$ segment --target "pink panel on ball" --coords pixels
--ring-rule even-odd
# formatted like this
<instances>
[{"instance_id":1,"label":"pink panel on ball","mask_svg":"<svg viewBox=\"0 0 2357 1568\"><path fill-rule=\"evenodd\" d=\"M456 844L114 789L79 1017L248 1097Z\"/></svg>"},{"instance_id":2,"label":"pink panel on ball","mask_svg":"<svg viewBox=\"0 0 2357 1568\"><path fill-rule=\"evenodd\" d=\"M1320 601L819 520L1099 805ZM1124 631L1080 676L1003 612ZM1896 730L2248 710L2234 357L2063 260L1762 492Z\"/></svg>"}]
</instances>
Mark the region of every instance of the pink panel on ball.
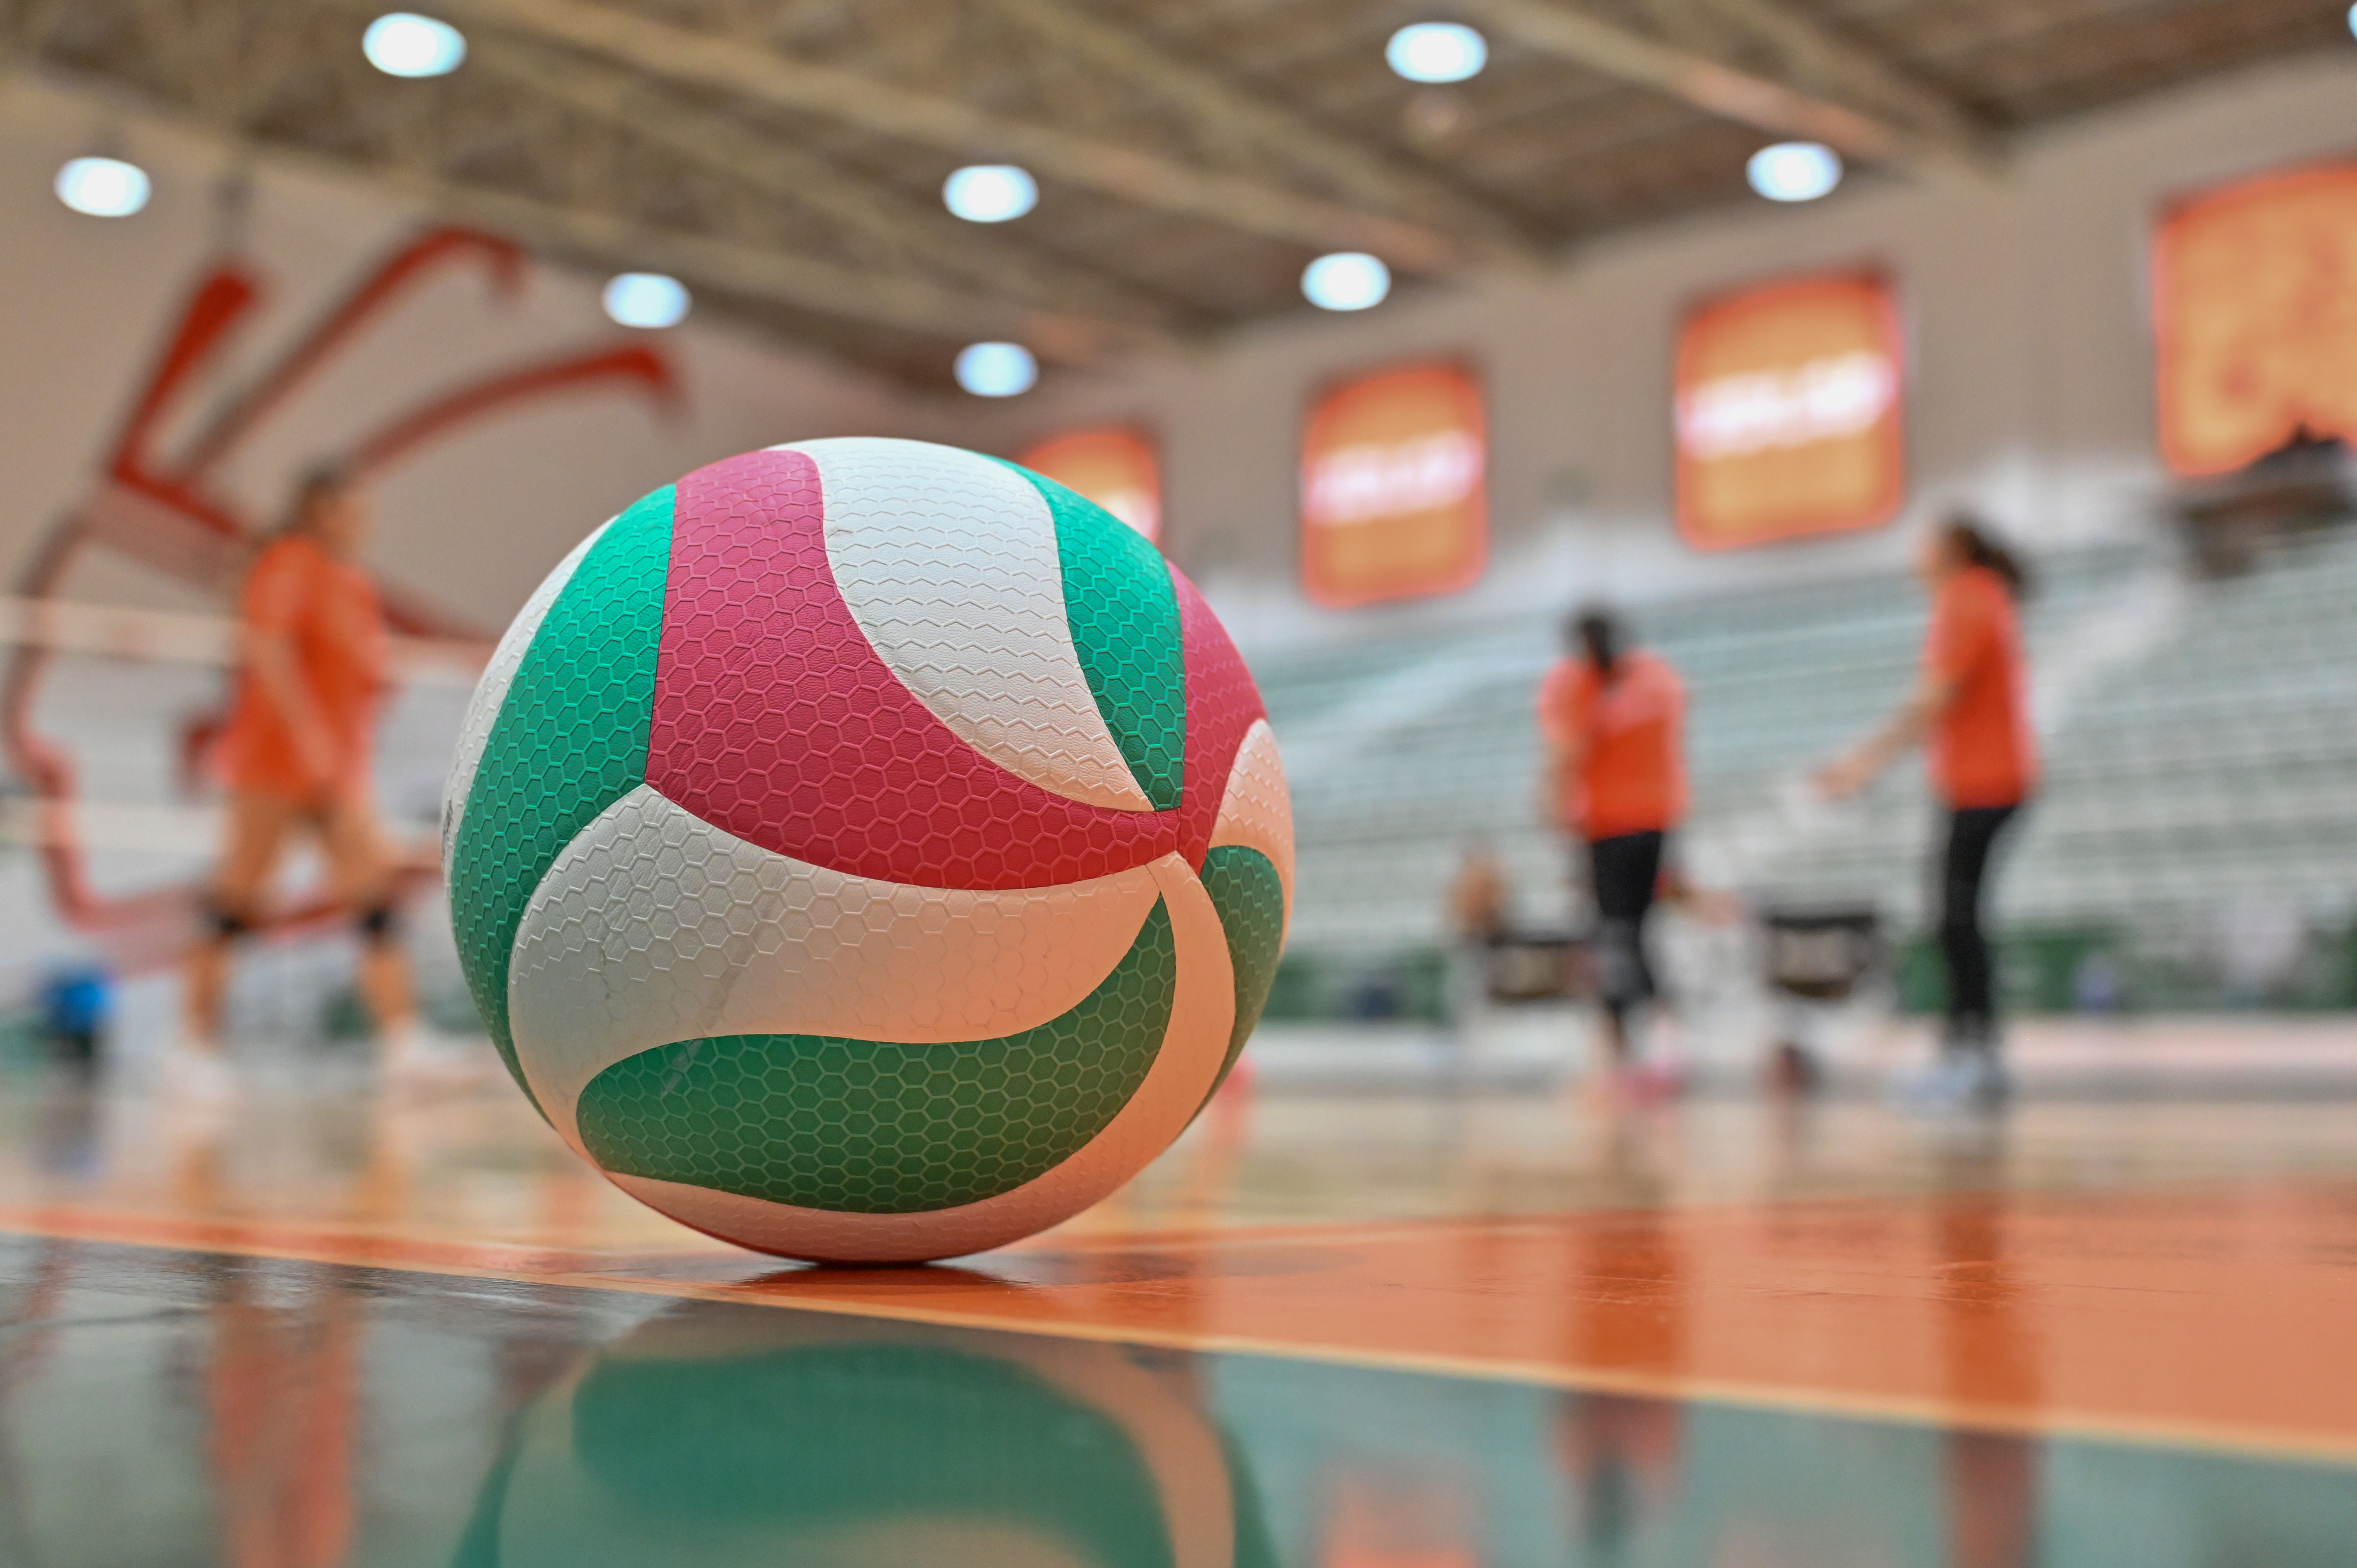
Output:
<instances>
[{"instance_id":1,"label":"pink panel on ball","mask_svg":"<svg viewBox=\"0 0 2357 1568\"><path fill-rule=\"evenodd\" d=\"M1200 863L1242 724L1198 789L1191 724L1187 800L1178 811L1150 813L1095 807L1063 799L1018 779L964 745L901 683L866 640L841 596L828 566L816 465L801 453L765 450L711 464L680 480L647 769L649 785L692 813L759 846L846 874L924 886L988 889L1049 886L1111 875L1173 851L1185 823L1191 859ZM1190 620L1186 630L1190 659L1198 638ZM1211 622L1219 647L1234 653Z\"/></svg>"},{"instance_id":2,"label":"pink panel on ball","mask_svg":"<svg viewBox=\"0 0 2357 1568\"><path fill-rule=\"evenodd\" d=\"M1242 657L1212 611L1190 581L1174 566L1169 569L1178 602L1188 682L1185 779L1180 805L1179 851L1199 872L1210 846L1222 796L1236 756L1253 722L1265 717L1265 706Z\"/></svg>"}]
</instances>

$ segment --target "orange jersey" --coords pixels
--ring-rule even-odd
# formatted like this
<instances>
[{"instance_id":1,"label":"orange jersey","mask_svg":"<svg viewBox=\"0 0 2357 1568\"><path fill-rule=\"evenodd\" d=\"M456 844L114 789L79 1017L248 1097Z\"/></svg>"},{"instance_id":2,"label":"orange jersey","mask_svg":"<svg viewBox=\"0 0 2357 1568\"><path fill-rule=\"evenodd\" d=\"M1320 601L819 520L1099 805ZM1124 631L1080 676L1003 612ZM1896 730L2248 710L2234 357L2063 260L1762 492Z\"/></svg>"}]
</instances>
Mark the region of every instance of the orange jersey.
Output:
<instances>
[{"instance_id":1,"label":"orange jersey","mask_svg":"<svg viewBox=\"0 0 2357 1568\"><path fill-rule=\"evenodd\" d=\"M1928 752L1933 781L1951 807L1966 808L2016 805L2026 798L2036 782L2037 762L2028 704L2028 685L2016 605L2003 579L1987 568L1975 567L1954 574L1941 588L1935 602L1924 655L1926 671L1940 681L1954 682L1953 696L1937 719Z\"/></svg>"},{"instance_id":2,"label":"orange jersey","mask_svg":"<svg viewBox=\"0 0 2357 1568\"><path fill-rule=\"evenodd\" d=\"M1538 706L1542 733L1555 746L1582 747L1581 757L1557 804L1561 821L1591 840L1674 827L1683 819L1688 801L1683 751L1684 688L1668 662L1641 650L1616 659L1614 678L1604 683L1586 658L1566 658L1550 670L1541 687Z\"/></svg>"},{"instance_id":3,"label":"orange jersey","mask_svg":"<svg viewBox=\"0 0 2357 1568\"><path fill-rule=\"evenodd\" d=\"M342 791L364 787L370 768L371 730L385 667L385 636L375 587L362 570L332 556L314 541L300 534L281 538L262 551L248 576L240 599L240 623L250 632L277 634L292 643L296 673L328 734L335 756L332 777L314 779L303 764L291 724L248 667L240 673L221 749L221 768L229 786L304 800L325 789Z\"/></svg>"}]
</instances>

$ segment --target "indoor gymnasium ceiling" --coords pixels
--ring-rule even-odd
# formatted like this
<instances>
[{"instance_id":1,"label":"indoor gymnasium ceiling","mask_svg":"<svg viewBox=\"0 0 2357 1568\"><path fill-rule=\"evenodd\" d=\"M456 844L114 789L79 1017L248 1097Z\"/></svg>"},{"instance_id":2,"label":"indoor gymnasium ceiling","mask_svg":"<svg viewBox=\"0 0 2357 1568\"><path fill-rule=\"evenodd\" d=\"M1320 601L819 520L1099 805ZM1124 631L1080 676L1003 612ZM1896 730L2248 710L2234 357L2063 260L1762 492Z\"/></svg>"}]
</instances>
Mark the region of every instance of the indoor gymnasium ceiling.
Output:
<instances>
[{"instance_id":1,"label":"indoor gymnasium ceiling","mask_svg":"<svg viewBox=\"0 0 2357 1568\"><path fill-rule=\"evenodd\" d=\"M442 0L426 7L468 35L464 68L438 80L397 80L368 66L358 41L377 6L338 0L0 0L0 47L11 64L162 112L256 149L360 174L446 214L596 268L654 268L680 275L715 309L894 377L946 387L955 349L976 338L1017 338L1051 362L1087 362L1301 309L1301 268L1324 251L1374 251L1406 282L1539 263L1570 242L1673 214L1746 200L1744 159L1765 143L1795 135L1835 145L1858 168L1897 177L1953 163L2001 177L2009 135L2028 127L2272 56L2352 47L2341 9L2314 0ZM1386 68L1383 45L1400 24L1439 17L1472 23L1491 40L1489 70L1456 87L1414 86ZM1009 225L968 225L945 212L939 193L950 170L974 161L1021 163L1039 178L1039 209Z\"/></svg>"}]
</instances>

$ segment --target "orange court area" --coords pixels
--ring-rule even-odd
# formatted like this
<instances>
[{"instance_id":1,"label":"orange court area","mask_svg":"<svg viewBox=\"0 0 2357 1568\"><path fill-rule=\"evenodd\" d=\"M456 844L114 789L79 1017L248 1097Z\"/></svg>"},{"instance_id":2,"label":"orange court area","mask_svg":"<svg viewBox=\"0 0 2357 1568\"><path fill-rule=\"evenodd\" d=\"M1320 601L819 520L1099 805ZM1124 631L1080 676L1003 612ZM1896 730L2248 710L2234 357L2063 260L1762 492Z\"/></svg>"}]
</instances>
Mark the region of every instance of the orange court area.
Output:
<instances>
[{"instance_id":1,"label":"orange court area","mask_svg":"<svg viewBox=\"0 0 2357 1568\"><path fill-rule=\"evenodd\" d=\"M9 1111L0 1220L28 1262L107 1242L173 1257L296 1261L422 1276L404 1289L467 1293L468 1279L671 1297L1438 1376L1891 1423L2318 1461L2357 1458L2357 1370L2339 1348L2357 1293L2345 1261L2357 1232L2357 1104L2054 1102L1999 1128L1926 1125L1867 1104L1777 1107L1717 1101L1631 1114L1555 1096L1475 1094L1446 1105L1240 1086L1130 1191L1028 1244L945 1265L874 1270L785 1265L693 1236L606 1187L505 1093L420 1108L279 1100L223 1115L88 1098L70 1088ZM2235 1144L2261 1125L2271 1130L2264 1154Z\"/></svg>"}]
</instances>

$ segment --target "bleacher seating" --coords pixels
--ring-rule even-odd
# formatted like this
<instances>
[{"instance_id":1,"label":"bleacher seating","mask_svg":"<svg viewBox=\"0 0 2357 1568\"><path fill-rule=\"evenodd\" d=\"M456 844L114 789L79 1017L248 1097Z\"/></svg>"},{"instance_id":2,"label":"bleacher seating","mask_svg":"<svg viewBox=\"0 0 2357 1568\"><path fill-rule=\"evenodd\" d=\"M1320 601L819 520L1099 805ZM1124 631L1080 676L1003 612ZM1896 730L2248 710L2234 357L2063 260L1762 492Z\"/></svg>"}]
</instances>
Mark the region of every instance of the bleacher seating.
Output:
<instances>
[{"instance_id":1,"label":"bleacher seating","mask_svg":"<svg viewBox=\"0 0 2357 1568\"><path fill-rule=\"evenodd\" d=\"M2000 885L2007 922L2082 922L2135 929L2195 920L2222 899L2296 900L2313 917L2344 918L2357 896L2357 529L2341 529L2270 551L2244 576L2196 583L2158 542L2045 556L2026 619L2042 720L2047 779ZM1532 698L1558 642L1555 616L1534 613L1390 639L1268 652L1254 659L1293 778L1301 856L1295 945L1305 951L1364 954L1438 941L1447 886L1469 844L1483 841L1504 860L1529 920L1567 921L1560 843L1542 825ZM1917 765L1904 766L1855 803L1830 809L1805 800L1798 779L1886 714L1911 681L1926 613L1916 585L1894 575L1640 606L1631 612L1641 639L1669 657L1687 677L1695 810L1684 853L1697 873L1771 902L1870 897L1903 926L1920 918L1932 814Z\"/></svg>"}]
</instances>

